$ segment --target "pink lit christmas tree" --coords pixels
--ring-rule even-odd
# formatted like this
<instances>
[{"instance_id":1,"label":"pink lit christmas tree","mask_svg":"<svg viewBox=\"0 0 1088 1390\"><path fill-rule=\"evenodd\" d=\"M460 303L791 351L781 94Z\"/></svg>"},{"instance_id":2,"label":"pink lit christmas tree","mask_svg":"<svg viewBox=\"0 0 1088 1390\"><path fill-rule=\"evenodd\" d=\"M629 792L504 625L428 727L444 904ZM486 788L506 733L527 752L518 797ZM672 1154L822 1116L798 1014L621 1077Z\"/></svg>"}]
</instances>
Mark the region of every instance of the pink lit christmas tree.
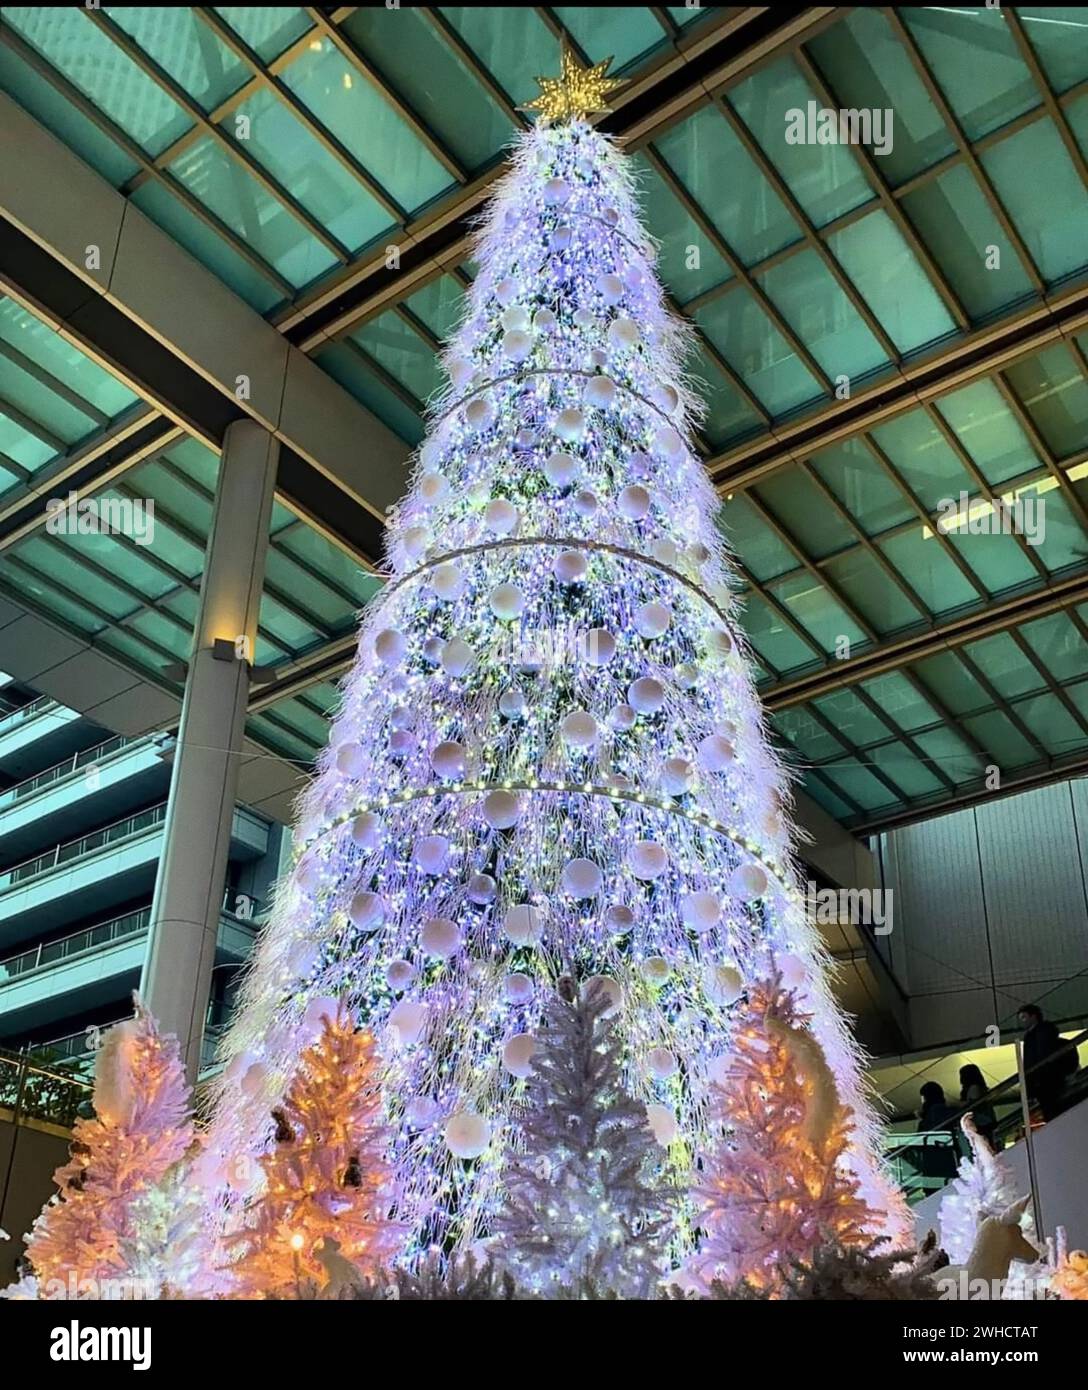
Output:
<instances>
[{"instance_id":1,"label":"pink lit christmas tree","mask_svg":"<svg viewBox=\"0 0 1088 1390\"><path fill-rule=\"evenodd\" d=\"M732 593L733 574L715 524L719 501L688 441L697 401L683 371L689 342L665 304L625 156L582 118L600 107L602 72L571 69L544 100L542 120L518 142L477 239L479 272L444 360L450 383L434 406L408 494L389 521L389 584L364 615L357 654L319 771L299 810L295 861L264 933L225 1052L211 1143L225 1165L271 1146L270 1113L333 998L378 1036L399 1209L417 1247L466 1248L489 1235L503 1196L503 1155L518 1138L513 1121L543 1010L560 975L604 980L623 1042L624 1089L641 1103L681 1185L716 1133L709 1094L745 990L784 968L851 1114L843 1158L874 1213L895 1206L877 1162L852 1043L827 988L822 955L795 884L785 777L767 744ZM218 1194L231 1222L252 1196L242 1182Z\"/></svg>"}]
</instances>

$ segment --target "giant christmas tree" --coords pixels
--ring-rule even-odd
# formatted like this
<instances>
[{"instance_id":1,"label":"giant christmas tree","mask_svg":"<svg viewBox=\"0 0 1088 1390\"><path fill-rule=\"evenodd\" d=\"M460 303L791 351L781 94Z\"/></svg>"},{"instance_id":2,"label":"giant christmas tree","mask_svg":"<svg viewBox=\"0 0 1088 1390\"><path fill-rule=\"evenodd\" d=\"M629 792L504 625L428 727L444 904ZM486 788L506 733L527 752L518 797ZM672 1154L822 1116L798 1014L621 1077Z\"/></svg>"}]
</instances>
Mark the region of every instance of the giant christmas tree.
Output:
<instances>
[{"instance_id":1,"label":"giant christmas tree","mask_svg":"<svg viewBox=\"0 0 1088 1390\"><path fill-rule=\"evenodd\" d=\"M714 521L719 503L687 439L697 403L682 369L689 345L653 273L654 250L639 222L630 164L583 116L600 107L603 67L582 74L565 58L565 78L545 91L540 122L520 140L479 232L477 277L444 361L450 385L436 402L407 497L389 521L389 584L364 615L358 652L319 772L301 805L294 867L280 891L227 1042L212 1143L227 1162L268 1148L270 1115L329 997L346 1002L380 1038L400 1218L419 1246L465 1247L487 1234L502 1193L501 1165L542 1009L560 975L605 978L625 1044L625 1089L641 1100L680 1180L714 1139L708 1088L728 1049L732 1009L747 985L785 971L854 1117L847 1159L871 1208L889 1210L890 1195L875 1161L850 1038L828 992L819 949L794 883L784 776L767 744L731 593L732 572ZM224 1204L237 1213L247 1194L236 1182Z\"/></svg>"}]
</instances>

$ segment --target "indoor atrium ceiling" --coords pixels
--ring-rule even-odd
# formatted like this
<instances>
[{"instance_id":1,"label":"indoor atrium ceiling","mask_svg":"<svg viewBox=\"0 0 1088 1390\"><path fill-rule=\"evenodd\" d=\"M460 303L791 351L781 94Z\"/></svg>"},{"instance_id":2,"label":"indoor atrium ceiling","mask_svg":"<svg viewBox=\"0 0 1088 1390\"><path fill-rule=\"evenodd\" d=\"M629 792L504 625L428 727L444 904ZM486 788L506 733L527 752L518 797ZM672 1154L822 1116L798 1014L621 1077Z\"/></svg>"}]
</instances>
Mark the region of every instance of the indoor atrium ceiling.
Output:
<instances>
[{"instance_id":1,"label":"indoor atrium ceiling","mask_svg":"<svg viewBox=\"0 0 1088 1390\"><path fill-rule=\"evenodd\" d=\"M474 275L468 237L540 74L554 69L561 37L584 62L614 56L613 71L630 80L601 124L633 154L667 292L697 330L693 370L709 401L697 444L723 497L723 521L744 578L744 616L771 725L812 796L847 826L868 830L972 799L995 764L1006 788L1064 777L1088 764L1088 18L1081 8L303 8L13 7L0 9L0 89L353 398L403 462L423 435L426 402L441 386L436 357ZM124 307L94 295L26 228L0 193L0 595L108 652L152 684L175 694L190 639L223 429L247 407L216 391L191 357ZM282 757L308 762L323 743L337 678L351 659L354 612L379 586L381 514L401 485L400 469L349 484L280 432L285 444L262 609L249 736ZM155 499L157 543L45 534L42 497L70 490ZM783 113L808 104L893 110L893 149L785 143ZM966 492L977 517L995 496L1046 497L1045 540L936 529L937 503Z\"/></svg>"}]
</instances>

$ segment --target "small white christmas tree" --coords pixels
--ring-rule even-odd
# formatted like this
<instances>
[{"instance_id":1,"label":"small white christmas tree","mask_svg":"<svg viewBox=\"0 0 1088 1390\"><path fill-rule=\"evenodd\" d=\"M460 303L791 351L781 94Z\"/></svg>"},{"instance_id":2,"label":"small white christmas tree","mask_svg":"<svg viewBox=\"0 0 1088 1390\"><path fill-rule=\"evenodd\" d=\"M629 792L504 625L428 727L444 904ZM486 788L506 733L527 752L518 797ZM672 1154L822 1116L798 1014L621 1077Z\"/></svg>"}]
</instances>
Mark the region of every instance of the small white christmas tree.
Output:
<instances>
[{"instance_id":1,"label":"small white christmas tree","mask_svg":"<svg viewBox=\"0 0 1088 1390\"><path fill-rule=\"evenodd\" d=\"M954 1265L966 1264L974 1245L979 1224L985 1217L998 1215L1018 1198L1016 1183L1009 1169L992 1151L984 1137L980 1136L969 1113L962 1117L961 1126L970 1143L971 1153L960 1160L956 1177L947 1187L941 1202L939 1216L942 1246Z\"/></svg>"},{"instance_id":2,"label":"small white christmas tree","mask_svg":"<svg viewBox=\"0 0 1088 1390\"><path fill-rule=\"evenodd\" d=\"M660 1172L665 1154L650 1129L645 1106L627 1095L622 1086L623 1049L618 1029L608 1016L613 1002L604 984L593 983L577 996L569 976L560 979L560 992L547 1005L518 1121L524 1147L506 1157L506 1202L496 1217L489 1249L522 1286L542 1294L591 1297L606 1291L625 1297L647 1297L659 1281L666 1265L675 1196Z\"/></svg>"}]
</instances>

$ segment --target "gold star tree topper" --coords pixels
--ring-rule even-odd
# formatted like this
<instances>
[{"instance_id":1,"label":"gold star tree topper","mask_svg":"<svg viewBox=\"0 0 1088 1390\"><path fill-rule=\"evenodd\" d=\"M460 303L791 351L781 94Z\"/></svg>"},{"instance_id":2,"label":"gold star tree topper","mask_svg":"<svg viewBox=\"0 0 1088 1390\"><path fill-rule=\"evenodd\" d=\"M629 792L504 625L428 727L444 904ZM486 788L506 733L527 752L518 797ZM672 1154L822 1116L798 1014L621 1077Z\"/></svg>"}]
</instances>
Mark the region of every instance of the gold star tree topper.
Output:
<instances>
[{"instance_id":1,"label":"gold star tree topper","mask_svg":"<svg viewBox=\"0 0 1088 1390\"><path fill-rule=\"evenodd\" d=\"M607 94L623 84L623 80L606 76L607 71L614 59L610 57L588 68L581 67L565 43L561 50L561 76L557 78L539 77L535 79L541 89L541 95L518 109L540 112L539 119L545 123L576 119L584 115L608 111L610 107L606 99Z\"/></svg>"}]
</instances>

